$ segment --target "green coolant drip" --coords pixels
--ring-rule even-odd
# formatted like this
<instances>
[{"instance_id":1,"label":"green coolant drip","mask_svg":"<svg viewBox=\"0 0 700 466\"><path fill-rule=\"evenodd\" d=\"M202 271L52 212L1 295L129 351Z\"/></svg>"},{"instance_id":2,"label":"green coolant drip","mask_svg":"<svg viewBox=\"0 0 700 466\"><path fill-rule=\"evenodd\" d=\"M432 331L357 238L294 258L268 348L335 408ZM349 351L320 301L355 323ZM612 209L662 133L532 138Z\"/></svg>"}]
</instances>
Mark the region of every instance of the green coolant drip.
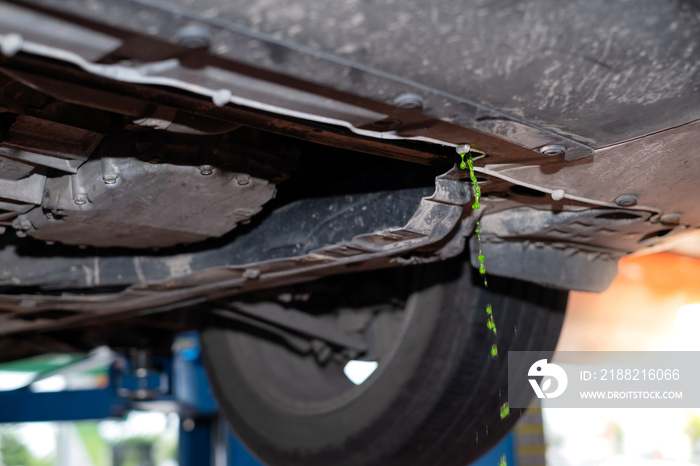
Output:
<instances>
[{"instance_id":1,"label":"green coolant drip","mask_svg":"<svg viewBox=\"0 0 700 466\"><path fill-rule=\"evenodd\" d=\"M468 168L469 170L470 178L472 182L475 196L475 201L471 208L476 209L480 208L479 202L481 195L481 191L478 185L477 179L475 175L472 156L471 157L470 153L465 164L465 158L468 154L464 153L460 154L461 159L460 168L464 170Z\"/></svg>"},{"instance_id":2,"label":"green coolant drip","mask_svg":"<svg viewBox=\"0 0 700 466\"><path fill-rule=\"evenodd\" d=\"M503 454L500 458L498 466L507 466L507 462L505 454L504 456Z\"/></svg>"},{"instance_id":3,"label":"green coolant drip","mask_svg":"<svg viewBox=\"0 0 700 466\"><path fill-rule=\"evenodd\" d=\"M486 271L484 261L485 261L485 257L483 254L481 249L479 249L478 259L479 261L479 272L482 277L484 281L484 287L488 287L486 276ZM480 234L482 231L480 227L479 221L476 221L476 227L475 232L476 232L479 245L481 244Z\"/></svg>"},{"instance_id":4,"label":"green coolant drip","mask_svg":"<svg viewBox=\"0 0 700 466\"><path fill-rule=\"evenodd\" d=\"M509 412L510 412L508 403L507 402L503 404L500 410L500 418L502 419L506 418L509 414Z\"/></svg>"},{"instance_id":5,"label":"green coolant drip","mask_svg":"<svg viewBox=\"0 0 700 466\"><path fill-rule=\"evenodd\" d=\"M463 170L468 168L470 179L473 185L475 203L471 207L476 210L480 209L480 203L481 191L474 170L472 154L460 153L461 160L460 167ZM484 281L484 286L487 287L488 285L486 277L485 257L481 249L481 238L480 234L482 231L479 221L477 221L475 230L479 246L479 252L477 257L479 262L479 272ZM492 306L488 304L486 309L487 317L487 328L497 336L497 330L495 320L493 314ZM496 344L492 344L490 352L490 356L494 358L498 357L498 349ZM509 409L507 403L501 409L501 419L505 418L509 413ZM465 156L468 156L465 164Z\"/></svg>"},{"instance_id":6,"label":"green coolant drip","mask_svg":"<svg viewBox=\"0 0 700 466\"><path fill-rule=\"evenodd\" d=\"M492 331L495 335L497 334L497 330L494 318L493 316L493 312L492 308L490 304L488 304L486 309L487 317L488 315L487 322L487 328Z\"/></svg>"},{"instance_id":7,"label":"green coolant drip","mask_svg":"<svg viewBox=\"0 0 700 466\"><path fill-rule=\"evenodd\" d=\"M474 204L472 206L473 209L479 209L480 207L479 203L481 195L481 191L478 185L477 178L476 178L473 166L473 161L470 155L467 160L467 164L469 169L470 177L473 184L475 200Z\"/></svg>"}]
</instances>

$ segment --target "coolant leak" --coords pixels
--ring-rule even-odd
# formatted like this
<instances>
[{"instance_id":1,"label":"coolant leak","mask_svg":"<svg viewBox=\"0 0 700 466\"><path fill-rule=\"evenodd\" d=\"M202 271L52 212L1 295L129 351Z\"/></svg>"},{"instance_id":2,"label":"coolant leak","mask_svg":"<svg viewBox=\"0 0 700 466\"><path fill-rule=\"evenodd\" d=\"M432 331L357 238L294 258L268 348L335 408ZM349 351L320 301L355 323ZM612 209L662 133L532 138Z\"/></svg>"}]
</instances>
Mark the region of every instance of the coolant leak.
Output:
<instances>
[{"instance_id":1,"label":"coolant leak","mask_svg":"<svg viewBox=\"0 0 700 466\"><path fill-rule=\"evenodd\" d=\"M460 168L464 170L465 168L466 170L467 166L465 162L464 158L466 154L465 153L461 153L463 154L460 154L461 159Z\"/></svg>"},{"instance_id":2,"label":"coolant leak","mask_svg":"<svg viewBox=\"0 0 700 466\"><path fill-rule=\"evenodd\" d=\"M469 175L473 186L475 203L471 207L477 211L480 207L479 203L481 195L481 191L474 171L473 160L471 153L460 153L461 160L460 169L464 170L469 169ZM486 276L485 257L481 248L481 229L479 221L477 221L475 230L479 247L479 252L477 257L479 262L479 272L484 281L484 286L488 287ZM486 310L487 318L487 329L493 333L494 337L498 334L491 304L487 304ZM509 416L510 410L507 401L500 408L499 416L502 421ZM492 344L490 351L490 358L498 358L498 348L496 344ZM500 458L498 466L507 466L505 455Z\"/></svg>"},{"instance_id":3,"label":"coolant leak","mask_svg":"<svg viewBox=\"0 0 700 466\"><path fill-rule=\"evenodd\" d=\"M507 402L503 404L500 411L500 418L503 419L504 419L508 416L510 412L508 403Z\"/></svg>"},{"instance_id":4,"label":"coolant leak","mask_svg":"<svg viewBox=\"0 0 700 466\"><path fill-rule=\"evenodd\" d=\"M479 203L481 195L481 191L474 171L473 164L473 160L471 154L467 159L467 163L469 170L470 178L473 185L475 202L472 206L473 209L479 209L480 207ZM460 154L463 160L461 164L460 163L460 168L464 169L468 168L464 166L464 158L465 154Z\"/></svg>"}]
</instances>

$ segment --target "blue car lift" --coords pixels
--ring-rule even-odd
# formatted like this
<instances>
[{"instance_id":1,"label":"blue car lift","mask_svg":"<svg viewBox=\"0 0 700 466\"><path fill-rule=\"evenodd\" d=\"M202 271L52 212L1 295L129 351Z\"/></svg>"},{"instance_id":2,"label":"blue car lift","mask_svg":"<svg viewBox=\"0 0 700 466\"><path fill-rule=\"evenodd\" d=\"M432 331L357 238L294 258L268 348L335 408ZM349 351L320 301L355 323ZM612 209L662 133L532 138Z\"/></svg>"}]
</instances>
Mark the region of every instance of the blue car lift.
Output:
<instances>
[{"instance_id":1,"label":"blue car lift","mask_svg":"<svg viewBox=\"0 0 700 466\"><path fill-rule=\"evenodd\" d=\"M150 367L158 367L158 371L147 369L136 362L136 358L119 359L109 367L109 384L106 388L100 389L47 392L32 392L28 386L15 390L0 392L0 423L95 420L121 418L130 410L148 410L178 412L181 420L179 431L178 458L179 466L264 466L245 449L218 414L218 409L203 367L199 343L196 333L186 333L178 336L174 342L172 358L151 358ZM504 463L510 466L515 465L513 439L511 433L473 466L499 466Z\"/></svg>"}]
</instances>

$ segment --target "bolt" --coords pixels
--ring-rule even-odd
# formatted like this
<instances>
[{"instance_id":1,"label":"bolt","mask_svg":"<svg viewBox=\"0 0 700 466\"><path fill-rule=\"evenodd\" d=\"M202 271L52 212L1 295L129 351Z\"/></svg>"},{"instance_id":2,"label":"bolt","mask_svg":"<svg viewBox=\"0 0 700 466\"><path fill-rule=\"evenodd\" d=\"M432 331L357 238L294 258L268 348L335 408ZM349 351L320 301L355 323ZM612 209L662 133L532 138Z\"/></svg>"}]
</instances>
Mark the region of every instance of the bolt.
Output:
<instances>
[{"instance_id":1,"label":"bolt","mask_svg":"<svg viewBox=\"0 0 700 466\"><path fill-rule=\"evenodd\" d=\"M23 231L16 231L16 236L20 238L23 238L27 236L27 233Z\"/></svg>"},{"instance_id":2,"label":"bolt","mask_svg":"<svg viewBox=\"0 0 700 466\"><path fill-rule=\"evenodd\" d=\"M23 219L19 224L19 229L23 231L26 231L32 228L32 223L27 219Z\"/></svg>"},{"instance_id":3,"label":"bolt","mask_svg":"<svg viewBox=\"0 0 700 466\"><path fill-rule=\"evenodd\" d=\"M394 99L393 103L396 107L404 109L419 109L423 107L424 102L422 96L414 93L405 93L398 96Z\"/></svg>"},{"instance_id":4,"label":"bolt","mask_svg":"<svg viewBox=\"0 0 700 466\"><path fill-rule=\"evenodd\" d=\"M201 174L207 176L207 175L211 175L213 172L213 167L210 165L203 165L199 167L200 171Z\"/></svg>"},{"instance_id":5,"label":"bolt","mask_svg":"<svg viewBox=\"0 0 700 466\"><path fill-rule=\"evenodd\" d=\"M635 194L628 193L618 196L615 200L616 204L622 207L629 207L637 205L638 199Z\"/></svg>"},{"instance_id":6,"label":"bolt","mask_svg":"<svg viewBox=\"0 0 700 466\"><path fill-rule=\"evenodd\" d=\"M209 29L202 25L196 24L190 24L179 29L175 37L178 44L191 48L208 48L212 39Z\"/></svg>"},{"instance_id":7,"label":"bolt","mask_svg":"<svg viewBox=\"0 0 700 466\"><path fill-rule=\"evenodd\" d=\"M471 148L470 144L466 144L464 143L462 144L458 144L455 149L458 155L470 153Z\"/></svg>"},{"instance_id":8,"label":"bolt","mask_svg":"<svg viewBox=\"0 0 700 466\"><path fill-rule=\"evenodd\" d=\"M251 179L250 175L246 174L241 174L237 176L237 183L240 185L246 185L250 183Z\"/></svg>"},{"instance_id":9,"label":"bolt","mask_svg":"<svg viewBox=\"0 0 700 466\"><path fill-rule=\"evenodd\" d=\"M117 180L117 175L115 174L104 174L102 177L105 184L115 184Z\"/></svg>"},{"instance_id":10,"label":"bolt","mask_svg":"<svg viewBox=\"0 0 700 466\"><path fill-rule=\"evenodd\" d=\"M563 190L554 190L553 192L552 190L551 196L554 201L559 201L563 199L565 194L565 191Z\"/></svg>"},{"instance_id":11,"label":"bolt","mask_svg":"<svg viewBox=\"0 0 700 466\"><path fill-rule=\"evenodd\" d=\"M559 156L564 154L566 149L564 146L557 144L549 144L539 148L539 152L543 155L551 157L555 156Z\"/></svg>"},{"instance_id":12,"label":"bolt","mask_svg":"<svg viewBox=\"0 0 700 466\"><path fill-rule=\"evenodd\" d=\"M53 212L46 212L45 215L46 218L50 220L54 219L54 215Z\"/></svg>"},{"instance_id":13,"label":"bolt","mask_svg":"<svg viewBox=\"0 0 700 466\"><path fill-rule=\"evenodd\" d=\"M83 193L78 193L74 198L74 203L77 205L83 205L87 203L88 197L87 199L87 194Z\"/></svg>"},{"instance_id":14,"label":"bolt","mask_svg":"<svg viewBox=\"0 0 700 466\"><path fill-rule=\"evenodd\" d=\"M157 164L161 162L162 161L158 158L151 158L150 160L149 158L149 163L152 164Z\"/></svg>"}]
</instances>

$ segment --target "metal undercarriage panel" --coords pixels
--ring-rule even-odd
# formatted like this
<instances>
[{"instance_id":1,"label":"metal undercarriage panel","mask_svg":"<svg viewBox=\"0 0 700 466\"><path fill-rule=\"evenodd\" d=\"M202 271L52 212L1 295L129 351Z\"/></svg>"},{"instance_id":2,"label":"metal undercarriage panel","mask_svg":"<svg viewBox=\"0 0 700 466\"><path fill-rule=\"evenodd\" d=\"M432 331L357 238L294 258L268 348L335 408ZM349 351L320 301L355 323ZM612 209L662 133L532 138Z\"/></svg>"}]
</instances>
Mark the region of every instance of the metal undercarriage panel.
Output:
<instances>
[{"instance_id":1,"label":"metal undercarriage panel","mask_svg":"<svg viewBox=\"0 0 700 466\"><path fill-rule=\"evenodd\" d=\"M126 0L28 0L0 4L0 68L3 89L0 110L0 225L13 226L18 235L79 245L162 247L220 236L261 209L290 172L288 148L310 149L297 140L328 146L330 157L343 148L448 169L457 159L453 147L466 142L488 155L476 163L485 195L484 247L497 262L492 271L555 286L588 290L604 288L614 274L615 261L622 255L661 243L700 226L700 211L694 204L700 167L694 157L700 114L700 63L695 57L700 46L700 14L693 3L644 0L633 5L583 0L560 5L552 0L405 3L349 1L334 6L315 0L268 0L257 2ZM144 254L90 250L61 257L43 249L27 254L26 242L8 242L1 252L0 280L13 294L0 295L8 333L85 320L95 306L106 314L177 306L358 268L382 267L452 257L461 251L474 219L464 209L469 180L452 171L438 180L436 197L422 201L412 218L409 190L395 191L398 208L354 190L344 198L299 199L274 211L243 233L186 253L174 249ZM82 291L100 286L122 287L121 291L97 295L59 293L71 286ZM348 226L369 219L352 209L382 207L384 219ZM74 30L76 40L49 41L46 30ZM555 266L533 278L527 267L547 262ZM338 213L322 212L321 202L338 209ZM265 143L279 136L281 143L273 148ZM584 270L597 276L579 277Z\"/></svg>"},{"instance_id":2,"label":"metal undercarriage panel","mask_svg":"<svg viewBox=\"0 0 700 466\"><path fill-rule=\"evenodd\" d=\"M242 173L221 170L210 165L196 166L181 166L164 163L152 163L129 157L117 158L102 158L85 163L76 174L47 179L43 192L42 205L16 218L13 223L17 229L39 240L61 242L67 244L101 247L165 247L196 242L209 238L218 237L232 230L238 223L250 220L275 193L275 186L267 181Z\"/></svg>"}]
</instances>

